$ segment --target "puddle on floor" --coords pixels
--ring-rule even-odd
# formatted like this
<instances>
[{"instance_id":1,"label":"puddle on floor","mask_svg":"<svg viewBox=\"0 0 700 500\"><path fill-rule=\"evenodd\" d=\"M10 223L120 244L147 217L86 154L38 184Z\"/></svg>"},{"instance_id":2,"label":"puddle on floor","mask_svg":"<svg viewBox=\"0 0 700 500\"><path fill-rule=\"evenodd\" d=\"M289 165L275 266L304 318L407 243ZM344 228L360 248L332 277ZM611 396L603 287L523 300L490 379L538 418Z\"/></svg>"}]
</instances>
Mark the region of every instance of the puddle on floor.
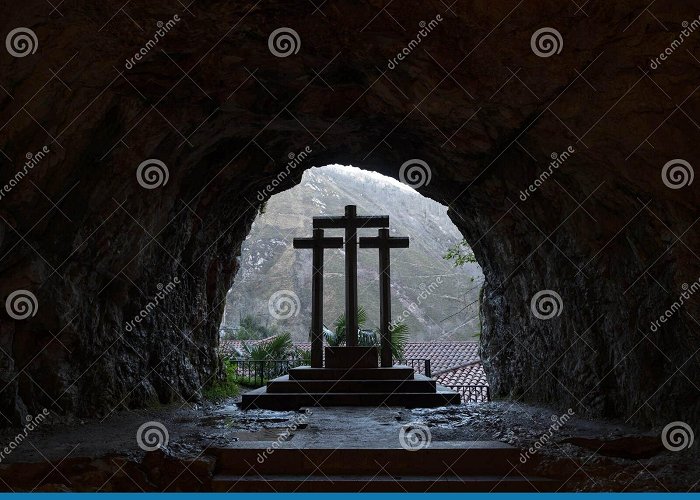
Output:
<instances>
[{"instance_id":1,"label":"puddle on floor","mask_svg":"<svg viewBox=\"0 0 700 500\"><path fill-rule=\"evenodd\" d=\"M291 440L295 433L287 433L286 430L274 429L261 429L263 430L252 432L245 431L243 432L238 432L234 434L238 441L287 441Z\"/></svg>"}]
</instances>

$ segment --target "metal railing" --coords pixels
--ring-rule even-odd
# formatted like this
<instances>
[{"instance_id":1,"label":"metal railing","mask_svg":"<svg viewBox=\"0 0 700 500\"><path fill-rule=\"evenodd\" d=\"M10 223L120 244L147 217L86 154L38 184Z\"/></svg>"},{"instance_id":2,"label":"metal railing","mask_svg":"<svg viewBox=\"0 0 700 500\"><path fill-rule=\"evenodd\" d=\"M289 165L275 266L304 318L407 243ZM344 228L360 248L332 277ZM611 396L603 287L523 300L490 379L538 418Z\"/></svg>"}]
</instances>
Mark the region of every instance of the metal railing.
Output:
<instances>
[{"instance_id":1,"label":"metal railing","mask_svg":"<svg viewBox=\"0 0 700 500\"><path fill-rule=\"evenodd\" d=\"M446 385L444 386L459 393L463 404L468 403L475 403L488 402L491 400L490 395L490 388L486 385Z\"/></svg>"},{"instance_id":2,"label":"metal railing","mask_svg":"<svg viewBox=\"0 0 700 500\"><path fill-rule=\"evenodd\" d=\"M420 358L407 358L409 359L398 360L397 363L398 364L406 365L414 369L416 373L422 374L429 378L432 377L431 372L431 366L430 359Z\"/></svg>"},{"instance_id":3,"label":"metal railing","mask_svg":"<svg viewBox=\"0 0 700 500\"><path fill-rule=\"evenodd\" d=\"M306 364L303 359L271 360L240 360L232 359L230 362L233 368L238 383L249 386L258 387L265 385L270 380L285 374L292 368Z\"/></svg>"}]
</instances>

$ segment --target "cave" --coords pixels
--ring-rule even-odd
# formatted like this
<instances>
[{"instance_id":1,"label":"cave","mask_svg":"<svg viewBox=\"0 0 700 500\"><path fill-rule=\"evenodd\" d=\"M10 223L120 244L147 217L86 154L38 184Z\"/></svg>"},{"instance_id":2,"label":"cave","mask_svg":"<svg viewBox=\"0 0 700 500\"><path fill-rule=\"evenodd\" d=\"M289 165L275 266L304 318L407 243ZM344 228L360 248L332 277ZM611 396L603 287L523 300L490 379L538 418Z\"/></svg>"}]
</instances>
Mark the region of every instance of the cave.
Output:
<instances>
[{"instance_id":1,"label":"cave","mask_svg":"<svg viewBox=\"0 0 700 500\"><path fill-rule=\"evenodd\" d=\"M577 415L659 430L673 421L700 429L700 272L697 181L693 183L700 115L697 14L690 0L661 5L636 2L512 2L351 2L146 4L26 2L5 13L6 48L0 52L0 283L4 306L0 321L0 426L17 426L46 409L58 418L104 418L122 410L201 401L202 391L222 374L217 349L226 294L237 276L236 258L259 210L271 193L293 187L308 167L339 163L377 172L413 185L422 194L444 205L483 268L481 355L494 398L575 409ZM305 160L292 168L282 168L303 151Z\"/></svg>"}]
</instances>

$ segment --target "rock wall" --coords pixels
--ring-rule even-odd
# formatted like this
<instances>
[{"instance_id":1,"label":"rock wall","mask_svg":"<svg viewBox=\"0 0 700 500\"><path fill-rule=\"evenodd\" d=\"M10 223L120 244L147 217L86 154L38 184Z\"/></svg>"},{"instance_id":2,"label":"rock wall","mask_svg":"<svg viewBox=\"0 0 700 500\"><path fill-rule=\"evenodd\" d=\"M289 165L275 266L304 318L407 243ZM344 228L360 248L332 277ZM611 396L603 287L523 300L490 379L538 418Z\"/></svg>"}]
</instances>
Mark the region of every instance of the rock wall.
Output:
<instances>
[{"instance_id":1,"label":"rock wall","mask_svg":"<svg viewBox=\"0 0 700 500\"><path fill-rule=\"evenodd\" d=\"M255 3L131 4L64 2L54 11L44 2L31 0L6 13L2 22L4 36L18 27L31 29L30 48L0 51L0 166L3 182L16 181L0 200L0 291L4 301L23 289L36 296L27 319L16 319L3 309L0 321L0 425L18 422L43 406L61 414L105 415L117 408L196 398L218 369L214 353L225 295L236 273L235 257L264 196L293 185L305 167L330 163L352 164L399 178L404 161L421 158L429 167L432 178L419 191L449 206L451 217L473 247L486 275L482 353L495 395L572 406L579 412L653 424L698 419L700 301L693 295L657 329L651 326L700 275L697 184L662 175L664 165L675 158L698 166L698 78L695 32L660 63L651 64L699 14L690 0L650 6L641 1L591 2L580 9L572 2L437 2L333 2L315 7L281 2ZM552 319L538 319L531 310L531 299L542 290L554 291L562 298ZM560 155L571 147L574 152L535 188L553 153ZM268 41L278 28L293 28L292 49ZM552 46L533 44L533 35L543 28L556 29ZM49 152L32 168L23 168L28 151L36 157L45 145ZM287 166L307 146L312 152L299 165ZM147 174L138 166L151 159L156 169Z\"/></svg>"}]
</instances>

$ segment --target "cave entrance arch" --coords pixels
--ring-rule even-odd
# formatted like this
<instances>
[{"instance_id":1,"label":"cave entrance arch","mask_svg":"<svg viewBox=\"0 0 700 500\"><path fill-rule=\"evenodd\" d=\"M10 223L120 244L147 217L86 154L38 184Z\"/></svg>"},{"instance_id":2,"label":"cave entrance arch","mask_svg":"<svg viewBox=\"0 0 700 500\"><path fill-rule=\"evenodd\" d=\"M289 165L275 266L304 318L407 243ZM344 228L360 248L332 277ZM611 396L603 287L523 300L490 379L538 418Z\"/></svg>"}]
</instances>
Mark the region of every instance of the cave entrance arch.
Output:
<instances>
[{"instance_id":1,"label":"cave entrance arch","mask_svg":"<svg viewBox=\"0 0 700 500\"><path fill-rule=\"evenodd\" d=\"M691 173L664 178L675 158L697 167L696 128L687 125L697 100L692 72L682 71L689 53L658 68L679 76L660 83L641 77L636 64L619 65L619 61L645 61L658 50L648 33L659 28L651 15L623 8L606 10L606 18L581 30L581 15L561 15L559 3L510 12L463 3L458 16L449 13L429 41L391 72L379 71L389 50L405 46L408 35L372 3L363 3L354 11L328 8L321 24L304 9L287 9L283 24L296 27L304 44L294 57L276 58L265 41L280 17L232 3L221 14L241 21L240 29L205 16L191 17L167 35L176 58L157 51L135 71L112 81L113 63L132 51L133 37L115 37L119 15L100 32L110 43L95 43L94 19L106 19L101 5L77 11L70 24L45 22L41 56L70 73L70 87L85 89L79 96L47 81L33 58L7 58L8 70L24 98L7 101L5 121L12 130L0 149L15 162L47 141L47 131L67 146L46 157L31 178L2 199L3 296L25 289L37 296L38 313L22 321L3 315L1 332L3 388L0 407L16 423L58 397L66 413L97 414L125 400L134 406L196 392L191 380L212 375L222 300L235 272L231 256L248 230L248 213L237 226L222 215L240 215L275 170L269 162L310 143L319 162L337 157L372 169L371 161L396 171L406 159L419 157L435 168L432 182L421 191L446 203L456 199L455 218L476 214L460 227L474 247L489 279L484 296L484 346L502 395L523 395L534 385L541 400L564 405L585 403L591 413L664 424L679 418L696 422L700 404L694 380L700 379L696 301L654 332L651 327L698 276L698 232L694 229L697 192ZM160 282L179 272L182 264L196 277L182 284L165 310L183 332L158 316L115 343L115 335L147 300L131 281L152 296ZM553 58L541 58L530 45L538 20L557 18L567 47ZM518 195L540 175L545 158L572 145L578 150L554 179L518 204ZM146 193L134 177L138 164L155 157L171 168L168 183ZM545 323L530 313L530 298L546 288L563 297L564 314ZM427 2L424 9L406 9L400 23L408 27L443 11L444 5ZM87 38L76 45L99 49L97 57L66 57L78 31ZM664 25L688 18L682 2L658 16ZM76 353L40 351L56 335ZM173 350L178 355L153 373L154 360ZM136 19L153 19L150 5L128 13ZM36 120L19 120L30 96ZM191 83L209 81L204 100ZM346 30L362 40L349 45ZM609 36L626 25L624 36ZM663 89L664 97L648 99Z\"/></svg>"},{"instance_id":2,"label":"cave entrance arch","mask_svg":"<svg viewBox=\"0 0 700 500\"><path fill-rule=\"evenodd\" d=\"M392 319L407 324L411 344L477 341L479 332L479 292L484 280L480 266L474 262L459 267L444 258L449 249L461 245L462 235L447 215L447 207L425 197L404 183L375 172L335 164L305 170L299 184L287 190L274 192L262 205L238 256L238 272L228 293L221 326L222 344L230 340L254 342L286 331L290 332L295 345L306 349L310 322L310 254L292 249L292 238L308 236L312 216L339 214L346 204L356 204L360 214L386 214L390 216L392 233L411 237L411 248L392 251ZM362 328L373 331L378 327L379 309L378 274L376 252L360 251L358 271L359 283L359 303L365 313ZM344 275L342 250L325 252L325 307L324 323L331 332L343 311ZM267 187L259 192L271 193Z\"/></svg>"}]
</instances>

